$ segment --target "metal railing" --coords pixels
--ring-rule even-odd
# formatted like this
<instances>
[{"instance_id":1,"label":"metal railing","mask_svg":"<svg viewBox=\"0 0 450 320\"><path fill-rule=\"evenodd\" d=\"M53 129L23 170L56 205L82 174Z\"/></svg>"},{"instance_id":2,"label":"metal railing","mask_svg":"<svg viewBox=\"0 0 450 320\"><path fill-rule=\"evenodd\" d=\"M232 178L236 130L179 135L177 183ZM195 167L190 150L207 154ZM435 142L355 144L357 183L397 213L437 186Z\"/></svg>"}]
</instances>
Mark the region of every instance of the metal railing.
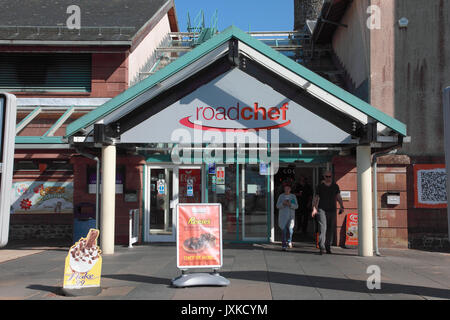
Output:
<instances>
[{"instance_id":1,"label":"metal railing","mask_svg":"<svg viewBox=\"0 0 450 320\"><path fill-rule=\"evenodd\" d=\"M133 244L137 242L138 242L139 226L139 216L140 210L138 209L130 209L129 212L129 243L128 248L133 248Z\"/></svg>"}]
</instances>

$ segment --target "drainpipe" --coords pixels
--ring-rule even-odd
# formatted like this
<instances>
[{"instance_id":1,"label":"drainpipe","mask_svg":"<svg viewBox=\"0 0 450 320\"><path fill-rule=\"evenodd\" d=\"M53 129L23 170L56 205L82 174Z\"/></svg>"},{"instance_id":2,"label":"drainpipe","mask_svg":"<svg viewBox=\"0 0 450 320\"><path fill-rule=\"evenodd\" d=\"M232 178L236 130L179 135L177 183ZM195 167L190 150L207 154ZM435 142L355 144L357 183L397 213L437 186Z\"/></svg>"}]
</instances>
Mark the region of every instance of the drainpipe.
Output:
<instances>
[{"instance_id":1,"label":"drainpipe","mask_svg":"<svg viewBox=\"0 0 450 320\"><path fill-rule=\"evenodd\" d=\"M84 152L80 149L77 147L75 147L75 151L83 156L92 160L96 161L96 229L98 229L99 221L99 203L100 183L100 159L96 156Z\"/></svg>"},{"instance_id":2,"label":"drainpipe","mask_svg":"<svg viewBox=\"0 0 450 320\"><path fill-rule=\"evenodd\" d=\"M377 161L378 157L387 155L396 154L398 149L401 145L396 145L388 149L373 154L372 160L373 178L373 196L374 218L374 226L373 224L374 232L374 251L377 256L381 256L378 245L378 213L377 190Z\"/></svg>"}]
</instances>

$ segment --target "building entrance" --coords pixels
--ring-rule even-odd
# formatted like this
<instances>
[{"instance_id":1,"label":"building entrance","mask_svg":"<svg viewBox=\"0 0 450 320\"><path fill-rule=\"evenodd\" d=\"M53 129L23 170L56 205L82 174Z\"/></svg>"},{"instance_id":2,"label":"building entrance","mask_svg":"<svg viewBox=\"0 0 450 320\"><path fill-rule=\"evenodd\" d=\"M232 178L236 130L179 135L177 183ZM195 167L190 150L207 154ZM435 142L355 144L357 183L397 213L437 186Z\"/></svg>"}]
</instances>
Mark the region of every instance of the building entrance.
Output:
<instances>
[{"instance_id":1,"label":"building entrance","mask_svg":"<svg viewBox=\"0 0 450 320\"><path fill-rule=\"evenodd\" d=\"M201 166L188 167L184 166L162 165L157 166L150 165L147 170L148 177L146 183L148 195L146 202L146 207L144 219L146 227L145 240L152 242L171 242L175 241L176 229L175 208L177 203L200 203L204 201L203 194L203 174Z\"/></svg>"},{"instance_id":2,"label":"building entrance","mask_svg":"<svg viewBox=\"0 0 450 320\"><path fill-rule=\"evenodd\" d=\"M290 164L281 166L274 177L274 229L275 241L281 241L281 230L278 226L278 210L276 204L279 195L284 192L284 185L287 184L291 185L291 193L296 195L299 207L296 211L295 218L295 223L293 237L293 242L306 241L313 241L316 228L315 222L311 216L311 206L314 193L316 187L320 181L322 174L327 167L327 164L316 164L312 165L304 164Z\"/></svg>"}]
</instances>

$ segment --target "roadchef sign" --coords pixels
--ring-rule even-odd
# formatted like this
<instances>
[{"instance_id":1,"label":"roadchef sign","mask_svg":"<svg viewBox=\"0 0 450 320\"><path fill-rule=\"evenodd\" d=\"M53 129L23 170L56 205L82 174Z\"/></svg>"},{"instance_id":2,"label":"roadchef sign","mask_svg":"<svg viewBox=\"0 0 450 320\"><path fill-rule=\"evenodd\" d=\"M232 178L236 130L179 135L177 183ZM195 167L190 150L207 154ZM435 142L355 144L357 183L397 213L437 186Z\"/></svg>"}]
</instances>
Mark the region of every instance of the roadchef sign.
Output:
<instances>
[{"instance_id":1,"label":"roadchef sign","mask_svg":"<svg viewBox=\"0 0 450 320\"><path fill-rule=\"evenodd\" d=\"M221 224L222 218L222 211L221 204L188 204L177 204L177 267L181 269L196 268L220 268L222 265L222 228Z\"/></svg>"},{"instance_id":2,"label":"roadchef sign","mask_svg":"<svg viewBox=\"0 0 450 320\"><path fill-rule=\"evenodd\" d=\"M234 68L202 86L189 94L131 128L120 134L121 143L165 143L169 142L182 144L201 143L227 144L246 143L265 143L275 141L279 143L295 144L348 143L352 142L352 136L337 126L298 103L283 95L266 84L252 77L241 70Z\"/></svg>"}]
</instances>

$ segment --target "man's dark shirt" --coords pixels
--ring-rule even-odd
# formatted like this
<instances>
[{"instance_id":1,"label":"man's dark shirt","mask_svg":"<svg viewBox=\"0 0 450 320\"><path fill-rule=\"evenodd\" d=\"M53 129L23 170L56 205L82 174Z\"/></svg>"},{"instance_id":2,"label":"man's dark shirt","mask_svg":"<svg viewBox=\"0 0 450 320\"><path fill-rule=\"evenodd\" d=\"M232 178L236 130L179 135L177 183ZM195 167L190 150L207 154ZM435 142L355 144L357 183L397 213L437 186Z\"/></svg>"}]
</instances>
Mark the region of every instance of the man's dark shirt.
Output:
<instances>
[{"instance_id":1,"label":"man's dark shirt","mask_svg":"<svg viewBox=\"0 0 450 320\"><path fill-rule=\"evenodd\" d=\"M323 182L317 186L316 193L319 197L319 201L318 208L323 210L326 211L335 211L336 209L336 195L340 193L340 190L338 185L334 183L333 182L330 186L326 186Z\"/></svg>"},{"instance_id":2,"label":"man's dark shirt","mask_svg":"<svg viewBox=\"0 0 450 320\"><path fill-rule=\"evenodd\" d=\"M294 189L293 193L297 193L302 192L301 196L298 197L299 204L299 208L302 212L303 211L307 209L308 201L312 195L312 188L307 184L302 185L299 183L297 183Z\"/></svg>"}]
</instances>

